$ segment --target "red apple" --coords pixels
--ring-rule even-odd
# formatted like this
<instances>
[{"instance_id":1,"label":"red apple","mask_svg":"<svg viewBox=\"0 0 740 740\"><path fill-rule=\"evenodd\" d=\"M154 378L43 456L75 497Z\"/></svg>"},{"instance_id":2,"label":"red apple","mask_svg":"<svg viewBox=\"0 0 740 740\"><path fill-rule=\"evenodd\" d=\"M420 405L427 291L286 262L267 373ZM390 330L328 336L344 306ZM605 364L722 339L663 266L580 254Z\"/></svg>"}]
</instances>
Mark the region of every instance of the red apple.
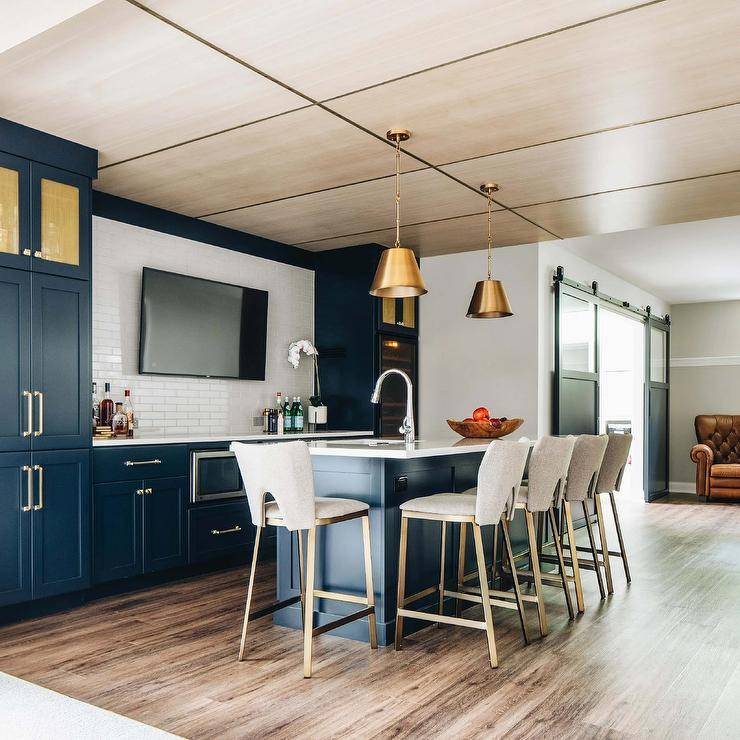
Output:
<instances>
[{"instance_id":1,"label":"red apple","mask_svg":"<svg viewBox=\"0 0 740 740\"><path fill-rule=\"evenodd\" d=\"M489 419L489 414L488 410L484 407L479 407L474 410L472 416L475 421L484 421Z\"/></svg>"},{"instance_id":2,"label":"red apple","mask_svg":"<svg viewBox=\"0 0 740 740\"><path fill-rule=\"evenodd\" d=\"M502 426L502 420L497 418L494 418L489 420L491 427L495 429L500 429Z\"/></svg>"},{"instance_id":3,"label":"red apple","mask_svg":"<svg viewBox=\"0 0 740 740\"><path fill-rule=\"evenodd\" d=\"M464 423L474 422L475 421L472 417L468 417L463 420Z\"/></svg>"}]
</instances>

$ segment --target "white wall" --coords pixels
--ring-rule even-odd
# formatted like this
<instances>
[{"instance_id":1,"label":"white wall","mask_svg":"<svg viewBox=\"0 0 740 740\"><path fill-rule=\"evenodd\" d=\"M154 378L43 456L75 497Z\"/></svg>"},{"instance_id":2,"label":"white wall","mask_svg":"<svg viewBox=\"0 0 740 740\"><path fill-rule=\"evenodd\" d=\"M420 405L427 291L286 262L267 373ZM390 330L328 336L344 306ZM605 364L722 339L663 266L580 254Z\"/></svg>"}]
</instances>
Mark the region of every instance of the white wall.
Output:
<instances>
[{"instance_id":1,"label":"white wall","mask_svg":"<svg viewBox=\"0 0 740 740\"><path fill-rule=\"evenodd\" d=\"M419 412L421 437L450 437L452 433L446 423L447 418L461 419L469 416L477 406L485 405L493 415L525 418L521 433L533 436L537 434L537 244L495 249L494 260L494 276L503 280L515 316L493 320L477 320L466 318L466 312L476 281L485 278L486 253L477 251L421 259L421 267L429 293L420 299L420 361Z\"/></svg>"},{"instance_id":2,"label":"white wall","mask_svg":"<svg viewBox=\"0 0 740 740\"><path fill-rule=\"evenodd\" d=\"M130 388L142 431L157 433L164 430L175 433L241 433L254 431L252 421L279 391L308 398L311 387L311 366L305 362L295 371L287 362L287 347L291 341L302 338L313 339L314 276L312 271L94 216L93 223L93 377L101 394L104 382L111 381L113 400L123 400L123 388ZM139 309L142 266L178 272L198 277L239 284L269 291L266 381L253 381L144 376L138 374Z\"/></svg>"}]
</instances>

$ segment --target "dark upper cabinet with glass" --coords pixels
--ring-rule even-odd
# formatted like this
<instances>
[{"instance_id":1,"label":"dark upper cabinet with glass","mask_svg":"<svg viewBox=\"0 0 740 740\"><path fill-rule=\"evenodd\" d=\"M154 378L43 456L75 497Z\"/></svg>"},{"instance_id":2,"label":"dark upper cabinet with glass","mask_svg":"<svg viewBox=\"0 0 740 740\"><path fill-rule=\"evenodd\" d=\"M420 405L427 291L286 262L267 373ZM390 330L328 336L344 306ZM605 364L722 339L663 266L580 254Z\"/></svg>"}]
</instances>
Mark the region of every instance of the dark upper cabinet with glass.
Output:
<instances>
[{"instance_id":1,"label":"dark upper cabinet with glass","mask_svg":"<svg viewBox=\"0 0 740 740\"><path fill-rule=\"evenodd\" d=\"M89 177L26 159L0 151L0 266L10 267L65 277L88 279L90 274L91 215L91 181Z\"/></svg>"},{"instance_id":2,"label":"dark upper cabinet with glass","mask_svg":"<svg viewBox=\"0 0 740 740\"><path fill-rule=\"evenodd\" d=\"M410 336L418 336L418 297L409 297L407 298L383 298L376 301L377 320L376 325L377 330L386 333L392 333Z\"/></svg>"}]
</instances>

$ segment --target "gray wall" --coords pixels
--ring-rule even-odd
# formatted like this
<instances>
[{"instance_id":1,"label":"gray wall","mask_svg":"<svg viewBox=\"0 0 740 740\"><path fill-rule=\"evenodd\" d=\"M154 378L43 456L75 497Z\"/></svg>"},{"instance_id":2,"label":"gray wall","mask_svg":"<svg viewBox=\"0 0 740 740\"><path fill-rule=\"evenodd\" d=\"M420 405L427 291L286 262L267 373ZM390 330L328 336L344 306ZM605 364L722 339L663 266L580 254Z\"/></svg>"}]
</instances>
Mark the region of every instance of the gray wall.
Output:
<instances>
[{"instance_id":1,"label":"gray wall","mask_svg":"<svg viewBox=\"0 0 740 740\"><path fill-rule=\"evenodd\" d=\"M671 311L672 322L671 333L670 478L673 490L692 489L696 469L689 457L689 450L695 442L693 423L695 416L702 413L740 414L740 301L715 302L672 305Z\"/></svg>"}]
</instances>

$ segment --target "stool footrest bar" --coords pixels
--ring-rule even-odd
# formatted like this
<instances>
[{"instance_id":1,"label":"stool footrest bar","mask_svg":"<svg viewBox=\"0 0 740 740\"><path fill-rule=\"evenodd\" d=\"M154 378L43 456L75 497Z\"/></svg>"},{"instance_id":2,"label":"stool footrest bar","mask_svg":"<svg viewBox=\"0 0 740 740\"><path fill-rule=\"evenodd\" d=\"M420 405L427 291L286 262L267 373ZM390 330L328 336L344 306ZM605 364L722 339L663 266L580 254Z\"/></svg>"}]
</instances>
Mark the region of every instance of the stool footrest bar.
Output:
<instances>
[{"instance_id":1,"label":"stool footrest bar","mask_svg":"<svg viewBox=\"0 0 740 740\"><path fill-rule=\"evenodd\" d=\"M404 617L459 626L469 627L482 630L486 629L486 623L463 618L417 611L405 609L398 609L398 614Z\"/></svg>"},{"instance_id":2,"label":"stool footrest bar","mask_svg":"<svg viewBox=\"0 0 740 740\"><path fill-rule=\"evenodd\" d=\"M356 620L374 613L376 608L373 605L367 608L332 621L328 623L315 628L312 631L312 636L317 636Z\"/></svg>"},{"instance_id":3,"label":"stool footrest bar","mask_svg":"<svg viewBox=\"0 0 740 740\"><path fill-rule=\"evenodd\" d=\"M270 605L254 611L249 616L250 620L259 618L273 613L278 610L300 602L302 597L298 594L297 596L291 597L282 601L275 602Z\"/></svg>"},{"instance_id":4,"label":"stool footrest bar","mask_svg":"<svg viewBox=\"0 0 740 740\"><path fill-rule=\"evenodd\" d=\"M363 596L334 592L330 592L316 589L314 591L314 597L338 601L367 605L368 603L367 597Z\"/></svg>"}]
</instances>

